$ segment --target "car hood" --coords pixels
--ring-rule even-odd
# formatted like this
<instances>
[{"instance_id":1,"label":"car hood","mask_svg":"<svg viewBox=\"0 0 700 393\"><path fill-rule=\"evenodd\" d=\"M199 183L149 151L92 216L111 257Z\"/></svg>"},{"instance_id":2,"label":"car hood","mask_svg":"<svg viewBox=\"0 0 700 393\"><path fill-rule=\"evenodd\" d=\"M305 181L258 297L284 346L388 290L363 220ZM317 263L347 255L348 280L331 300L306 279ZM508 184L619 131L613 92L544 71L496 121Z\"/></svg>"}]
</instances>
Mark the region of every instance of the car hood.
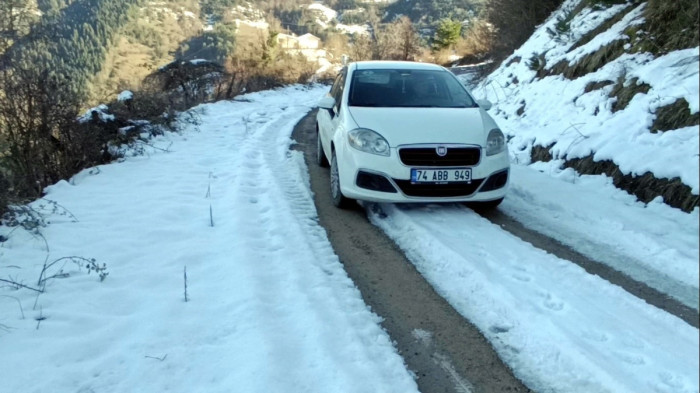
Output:
<instances>
[{"instance_id":1,"label":"car hood","mask_svg":"<svg viewBox=\"0 0 700 393\"><path fill-rule=\"evenodd\" d=\"M481 108L387 108L365 107L350 107L349 111L353 119L360 128L366 128L377 132L385 138L391 147L407 144L441 143L445 144L452 143L477 144L482 146L485 144L488 131L496 126L492 119Z\"/></svg>"}]
</instances>

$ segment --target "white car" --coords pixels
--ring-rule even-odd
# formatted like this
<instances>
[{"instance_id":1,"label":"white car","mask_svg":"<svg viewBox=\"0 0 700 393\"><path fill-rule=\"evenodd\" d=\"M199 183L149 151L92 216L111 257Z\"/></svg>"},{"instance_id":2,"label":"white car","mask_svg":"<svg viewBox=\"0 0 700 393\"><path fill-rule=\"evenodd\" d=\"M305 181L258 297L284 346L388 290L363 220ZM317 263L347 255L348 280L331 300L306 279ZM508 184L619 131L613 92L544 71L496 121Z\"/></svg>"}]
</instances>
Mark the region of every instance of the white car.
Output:
<instances>
[{"instance_id":1,"label":"white car","mask_svg":"<svg viewBox=\"0 0 700 393\"><path fill-rule=\"evenodd\" d=\"M352 199L379 202L476 202L479 207L494 208L504 199L509 182L509 156L504 135L495 122L486 112L491 106L490 101L476 101L455 76L445 68L433 64L387 61L351 62L339 73L328 95L320 100L317 118L317 164L330 167L330 186L334 205L345 208Z\"/></svg>"}]
</instances>

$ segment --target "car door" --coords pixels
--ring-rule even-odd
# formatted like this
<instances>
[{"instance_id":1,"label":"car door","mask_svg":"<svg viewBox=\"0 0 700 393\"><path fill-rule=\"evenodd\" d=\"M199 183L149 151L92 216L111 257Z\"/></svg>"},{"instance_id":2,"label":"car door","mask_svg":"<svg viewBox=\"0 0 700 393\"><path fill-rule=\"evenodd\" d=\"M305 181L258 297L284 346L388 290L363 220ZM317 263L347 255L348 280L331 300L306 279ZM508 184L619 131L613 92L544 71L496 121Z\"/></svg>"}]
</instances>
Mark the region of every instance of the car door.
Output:
<instances>
[{"instance_id":1,"label":"car door","mask_svg":"<svg viewBox=\"0 0 700 393\"><path fill-rule=\"evenodd\" d=\"M338 127L340 120L340 111L347 73L347 68L343 68L336 78L329 94L335 101L335 106L331 109L319 109L325 113L319 113L319 130L322 134L321 140L323 144L324 151L330 156L331 150L331 141Z\"/></svg>"}]
</instances>

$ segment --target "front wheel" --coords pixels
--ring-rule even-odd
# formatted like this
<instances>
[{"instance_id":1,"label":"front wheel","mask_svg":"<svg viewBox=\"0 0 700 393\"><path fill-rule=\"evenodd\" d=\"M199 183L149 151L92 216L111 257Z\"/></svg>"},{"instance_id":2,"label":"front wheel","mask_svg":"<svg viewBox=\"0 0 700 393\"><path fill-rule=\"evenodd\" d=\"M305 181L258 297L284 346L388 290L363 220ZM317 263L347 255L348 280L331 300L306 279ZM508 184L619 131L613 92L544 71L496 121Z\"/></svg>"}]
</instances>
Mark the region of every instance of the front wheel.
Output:
<instances>
[{"instance_id":1,"label":"front wheel","mask_svg":"<svg viewBox=\"0 0 700 393\"><path fill-rule=\"evenodd\" d=\"M351 200L345 197L342 193L340 186L340 180L337 161L336 155L332 154L330 166L330 185L331 197L333 205L341 209L348 208L350 205Z\"/></svg>"},{"instance_id":2,"label":"front wheel","mask_svg":"<svg viewBox=\"0 0 700 393\"><path fill-rule=\"evenodd\" d=\"M317 135L316 162L318 166L323 167L328 167L329 165L327 158L326 158L321 139L318 124L316 126Z\"/></svg>"}]
</instances>

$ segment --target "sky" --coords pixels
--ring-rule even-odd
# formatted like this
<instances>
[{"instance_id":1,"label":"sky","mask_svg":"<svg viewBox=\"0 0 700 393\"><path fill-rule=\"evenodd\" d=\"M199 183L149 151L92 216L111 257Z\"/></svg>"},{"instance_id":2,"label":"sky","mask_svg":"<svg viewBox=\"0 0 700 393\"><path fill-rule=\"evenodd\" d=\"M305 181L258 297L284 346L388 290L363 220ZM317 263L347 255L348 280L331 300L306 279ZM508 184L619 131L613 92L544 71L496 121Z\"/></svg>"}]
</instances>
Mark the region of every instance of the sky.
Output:
<instances>
[{"instance_id":1,"label":"sky","mask_svg":"<svg viewBox=\"0 0 700 393\"><path fill-rule=\"evenodd\" d=\"M416 392L416 384L390 338L348 277L318 222L302 153L290 150L292 128L329 89L318 85L310 87L292 86L193 108L179 133L168 133L126 152L124 160L88 169L47 189L45 198L29 205L46 223L35 232L0 225L0 277L36 288L43 265L69 256L47 269L45 293L0 283L0 392L231 392ZM508 233L460 204L369 205L367 218L393 239L436 291L483 333L502 359L527 386L539 392L698 392L699 330L571 263L538 249ZM499 210L525 225L652 286L698 310L698 209L688 214L656 200L646 205L614 187L606 176L580 176L557 160L547 163L529 163L529 150L537 141L581 157L594 150L630 173L652 172L659 177L678 176L697 191L697 129L648 135L649 110L680 94L697 103L697 49L676 53L657 60L622 57L619 62L652 86L651 94L636 97L625 111L611 113L607 90L582 94L587 81L617 78L620 68L609 66L573 82L554 76L538 82L526 66L502 67L473 92L495 103L490 112L511 139L511 188ZM571 54L544 34L551 18L518 53L527 59L534 47L550 45L548 64ZM92 259L109 274L102 280L84 267ZM594 27L587 19L573 20L572 35ZM524 118L513 116L523 100L527 101ZM677 63L677 72L658 72ZM433 332L419 331L417 337L430 336Z\"/></svg>"}]
</instances>

